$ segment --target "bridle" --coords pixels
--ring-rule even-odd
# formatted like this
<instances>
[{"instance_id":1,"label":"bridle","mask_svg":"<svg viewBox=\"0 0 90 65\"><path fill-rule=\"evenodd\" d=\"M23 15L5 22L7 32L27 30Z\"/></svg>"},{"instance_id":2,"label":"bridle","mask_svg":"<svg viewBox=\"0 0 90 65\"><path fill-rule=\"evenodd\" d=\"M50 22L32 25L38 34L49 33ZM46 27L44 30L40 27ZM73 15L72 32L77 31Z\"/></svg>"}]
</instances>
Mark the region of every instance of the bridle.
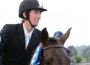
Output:
<instances>
[{"instance_id":1,"label":"bridle","mask_svg":"<svg viewBox=\"0 0 90 65\"><path fill-rule=\"evenodd\" d=\"M54 46L50 46L43 48L43 52L44 51L51 48L66 48L64 46L60 45L52 45Z\"/></svg>"},{"instance_id":2,"label":"bridle","mask_svg":"<svg viewBox=\"0 0 90 65\"><path fill-rule=\"evenodd\" d=\"M51 46L48 46L43 48L43 52L46 50L53 48L61 48L65 49L66 48L62 45L55 45ZM43 61L42 60L42 65L43 65ZM44 61L44 57L43 55L43 59Z\"/></svg>"}]
</instances>

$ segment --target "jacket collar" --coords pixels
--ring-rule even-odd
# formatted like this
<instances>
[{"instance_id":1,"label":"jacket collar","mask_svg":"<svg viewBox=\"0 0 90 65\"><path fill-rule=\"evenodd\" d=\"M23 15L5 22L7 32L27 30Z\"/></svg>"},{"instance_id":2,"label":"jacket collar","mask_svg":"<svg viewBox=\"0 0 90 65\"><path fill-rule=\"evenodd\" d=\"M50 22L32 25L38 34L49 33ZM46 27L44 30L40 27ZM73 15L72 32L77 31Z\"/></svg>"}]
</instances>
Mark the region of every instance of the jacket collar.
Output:
<instances>
[{"instance_id":1,"label":"jacket collar","mask_svg":"<svg viewBox=\"0 0 90 65\"><path fill-rule=\"evenodd\" d=\"M17 37L20 43L25 50L25 36L23 27L23 23L19 24L18 23L17 32ZM27 49L29 49L36 45L36 42L37 44L39 39L40 41L40 38L37 33L38 33L36 29L36 27L33 31L32 36L31 34L31 39L29 41L29 45L28 43Z\"/></svg>"}]
</instances>

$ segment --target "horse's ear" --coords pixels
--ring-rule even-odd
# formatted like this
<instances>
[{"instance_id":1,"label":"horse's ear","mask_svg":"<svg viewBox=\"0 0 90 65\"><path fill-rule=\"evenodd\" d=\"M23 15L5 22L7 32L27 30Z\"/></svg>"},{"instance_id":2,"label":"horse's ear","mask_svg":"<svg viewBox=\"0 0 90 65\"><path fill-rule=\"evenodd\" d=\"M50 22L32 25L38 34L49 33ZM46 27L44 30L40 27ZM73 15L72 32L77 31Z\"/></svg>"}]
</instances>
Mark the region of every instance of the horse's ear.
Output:
<instances>
[{"instance_id":1,"label":"horse's ear","mask_svg":"<svg viewBox=\"0 0 90 65\"><path fill-rule=\"evenodd\" d=\"M45 44L48 39L48 33L46 28L44 28L41 32L41 40L42 44Z\"/></svg>"},{"instance_id":2,"label":"horse's ear","mask_svg":"<svg viewBox=\"0 0 90 65\"><path fill-rule=\"evenodd\" d=\"M65 34L60 38L60 42L62 42L63 46L65 42L68 38L70 34L71 28L73 27L69 28Z\"/></svg>"}]
</instances>

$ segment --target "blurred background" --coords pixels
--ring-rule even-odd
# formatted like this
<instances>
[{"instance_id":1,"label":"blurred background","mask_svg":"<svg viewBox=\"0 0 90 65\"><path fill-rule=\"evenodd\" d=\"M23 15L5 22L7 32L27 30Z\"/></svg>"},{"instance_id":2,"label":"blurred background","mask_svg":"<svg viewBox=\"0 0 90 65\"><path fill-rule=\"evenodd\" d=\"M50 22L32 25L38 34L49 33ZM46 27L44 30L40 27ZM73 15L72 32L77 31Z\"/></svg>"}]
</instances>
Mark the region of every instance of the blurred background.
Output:
<instances>
[{"instance_id":1,"label":"blurred background","mask_svg":"<svg viewBox=\"0 0 90 65\"><path fill-rule=\"evenodd\" d=\"M71 33L68 39L64 45L64 46L68 48L71 52L72 63L83 63L81 64L88 63L84 65L90 65L90 64L88 64L90 61L90 28L89 30L90 26L90 0L39 0L42 1L45 8L49 10L47 12L42 12L42 17L40 21L39 26L36 27L41 30L45 27L46 27L48 31L50 36L53 36L54 32L58 31L62 31L64 34L71 26L72 28ZM21 21L21 20L18 16L19 4L20 4L22 0L1 0L0 3L0 30L2 29L3 25L8 24L13 24L20 23Z\"/></svg>"}]
</instances>

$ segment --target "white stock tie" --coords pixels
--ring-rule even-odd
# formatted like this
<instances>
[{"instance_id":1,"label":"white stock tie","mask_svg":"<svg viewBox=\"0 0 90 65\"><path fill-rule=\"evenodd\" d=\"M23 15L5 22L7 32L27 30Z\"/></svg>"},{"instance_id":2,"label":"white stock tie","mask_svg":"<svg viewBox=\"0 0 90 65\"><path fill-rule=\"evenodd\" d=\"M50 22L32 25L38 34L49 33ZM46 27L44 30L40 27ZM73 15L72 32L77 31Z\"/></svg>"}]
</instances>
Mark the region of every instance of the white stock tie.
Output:
<instances>
[{"instance_id":1,"label":"white stock tie","mask_svg":"<svg viewBox=\"0 0 90 65\"><path fill-rule=\"evenodd\" d=\"M25 39L26 41L25 49L26 47L27 49L27 47L29 43L29 39L30 39L28 35L27 35Z\"/></svg>"}]
</instances>

